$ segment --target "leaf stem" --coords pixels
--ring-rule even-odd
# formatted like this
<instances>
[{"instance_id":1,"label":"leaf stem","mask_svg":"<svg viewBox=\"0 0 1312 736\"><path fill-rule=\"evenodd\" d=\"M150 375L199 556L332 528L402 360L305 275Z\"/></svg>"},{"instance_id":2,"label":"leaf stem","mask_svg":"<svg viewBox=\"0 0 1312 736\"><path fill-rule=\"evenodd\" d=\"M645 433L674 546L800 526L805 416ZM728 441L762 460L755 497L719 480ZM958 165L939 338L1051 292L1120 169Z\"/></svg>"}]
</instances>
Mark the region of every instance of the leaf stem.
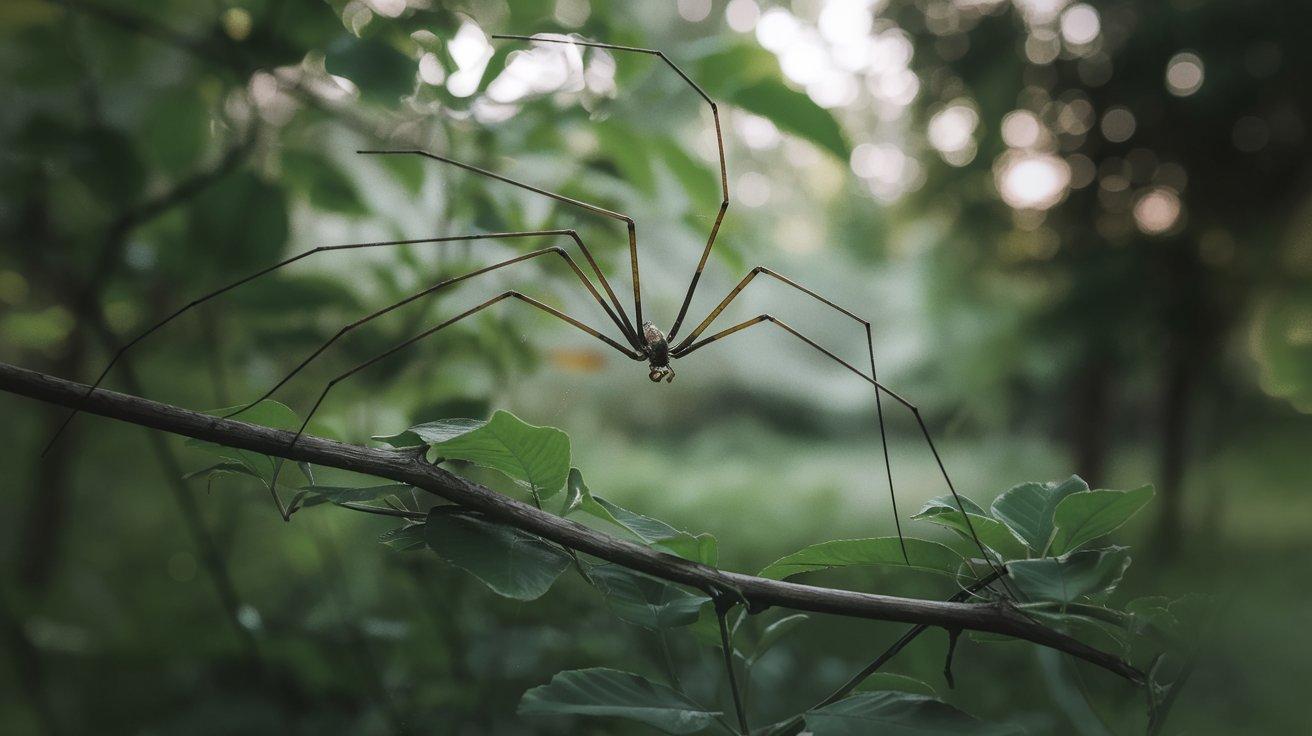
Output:
<instances>
[{"instance_id":1,"label":"leaf stem","mask_svg":"<svg viewBox=\"0 0 1312 736\"><path fill-rule=\"evenodd\" d=\"M750 732L746 714L736 678L733 662L733 651L732 640L726 618L728 610L733 604L727 607L722 605L717 600L715 608L720 630L722 648L729 685L739 725L740 733L747 736Z\"/></svg>"}]
</instances>

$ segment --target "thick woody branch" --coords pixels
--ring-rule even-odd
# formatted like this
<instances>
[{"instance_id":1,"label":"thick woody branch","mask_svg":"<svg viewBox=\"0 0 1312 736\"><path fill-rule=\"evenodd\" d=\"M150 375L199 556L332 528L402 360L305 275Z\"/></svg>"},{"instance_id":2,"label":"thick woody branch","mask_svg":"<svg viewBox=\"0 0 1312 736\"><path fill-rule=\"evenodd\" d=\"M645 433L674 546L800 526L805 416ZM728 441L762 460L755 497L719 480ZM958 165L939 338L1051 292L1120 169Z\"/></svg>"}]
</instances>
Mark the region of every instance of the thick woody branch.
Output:
<instances>
[{"instance_id":1,"label":"thick woody branch","mask_svg":"<svg viewBox=\"0 0 1312 736\"><path fill-rule=\"evenodd\" d=\"M411 485L515 527L573 549L667 581L697 588L713 595L740 597L755 610L772 606L859 618L997 633L1045 646L1077 657L1140 684L1144 674L1116 655L1103 652L1036 622L1003 603L973 603L921 600L818 587L723 571L619 539L543 511L455 475L429 463L415 453L365 447L304 435L291 447L292 433L238 421L227 420L139 397L99 389L88 397L88 386L0 362L0 390L171 433L274 456L356 472Z\"/></svg>"}]
</instances>

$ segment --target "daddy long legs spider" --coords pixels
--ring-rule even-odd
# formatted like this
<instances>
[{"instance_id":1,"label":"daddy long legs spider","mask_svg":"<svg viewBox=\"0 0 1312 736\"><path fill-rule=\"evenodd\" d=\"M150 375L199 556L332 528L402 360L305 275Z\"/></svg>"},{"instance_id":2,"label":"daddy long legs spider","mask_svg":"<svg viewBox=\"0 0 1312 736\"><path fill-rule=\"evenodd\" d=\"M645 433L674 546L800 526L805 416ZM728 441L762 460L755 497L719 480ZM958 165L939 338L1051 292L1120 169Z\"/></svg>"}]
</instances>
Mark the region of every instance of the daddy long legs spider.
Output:
<instances>
[{"instance_id":1,"label":"daddy long legs spider","mask_svg":"<svg viewBox=\"0 0 1312 736\"><path fill-rule=\"evenodd\" d=\"M290 443L294 445L334 387L361 371L477 313L508 300L526 304L568 324L635 362L645 362L651 382L673 381L673 363L727 337L761 324L773 325L863 380L874 390L886 481L899 540L903 540L889 456L883 404L885 396L911 414L985 562L996 571L995 561L979 539L918 407L877 380L871 322L792 279L764 266L753 267L686 336L676 341L731 201L719 106L682 70L661 51L560 37L493 35L497 39L574 45L657 57L676 74L708 105L712 115L718 157L721 198L715 218L675 319L664 332L652 321L644 320L635 219L626 215L421 149L361 150L366 155L421 157L539 195L594 215L622 222L627 232L632 290L632 318L586 244L574 229L505 232L322 246L299 253L195 299L160 320L119 348L85 395L91 396L125 352L190 309L300 260L326 252L556 236L572 242L587 263L591 277L565 249L558 245L539 249L442 280L346 324L259 397L226 416L234 417L268 398L347 334L390 312L478 276L544 256L556 256L562 259L619 333L618 340L553 307L515 290L505 291L407 339L327 381ZM863 332L869 364L869 373L845 360L773 314L764 313L706 335L719 316L759 276L767 276L857 323ZM277 468L269 487L281 515L288 520L296 506L285 507L277 491ZM46 446L47 451L80 409L73 409Z\"/></svg>"}]
</instances>

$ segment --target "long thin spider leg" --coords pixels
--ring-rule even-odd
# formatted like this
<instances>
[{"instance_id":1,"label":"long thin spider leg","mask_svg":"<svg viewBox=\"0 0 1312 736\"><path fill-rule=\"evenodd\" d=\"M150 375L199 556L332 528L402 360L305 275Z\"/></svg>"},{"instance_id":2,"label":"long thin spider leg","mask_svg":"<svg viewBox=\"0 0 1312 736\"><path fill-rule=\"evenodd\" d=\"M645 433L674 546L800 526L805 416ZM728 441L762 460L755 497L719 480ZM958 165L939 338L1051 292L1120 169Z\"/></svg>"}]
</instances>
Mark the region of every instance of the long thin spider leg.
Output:
<instances>
[{"instance_id":1,"label":"long thin spider leg","mask_svg":"<svg viewBox=\"0 0 1312 736\"><path fill-rule=\"evenodd\" d=\"M642 358L641 354L631 351L582 322L554 308L514 290L502 293L410 338L359 364L329 381L316 400L289 444L288 449L293 448L332 388L353 375L472 315L508 298L517 299L549 314L604 342L611 347L636 359ZM270 488L276 489L277 476L281 468L281 462L275 469ZM284 513L284 520L289 517Z\"/></svg>"},{"instance_id":2,"label":"long thin spider leg","mask_svg":"<svg viewBox=\"0 0 1312 736\"><path fill-rule=\"evenodd\" d=\"M80 412L85 402L100 386L113 368L127 351L149 336L196 307L272 272L319 253L424 244L439 244L452 242L554 235L567 235L577 243L596 271L596 262L574 230L541 230L532 231L496 233L356 243L315 247L254 272L189 302L146 329L117 349L97 378L90 386L79 405L72 409L48 441L42 452L44 457L71 422ZM631 327L620 324L610 309L603 304L608 314L635 347L637 338ZM623 310L616 301L616 306L623 315Z\"/></svg>"},{"instance_id":3,"label":"long thin spider leg","mask_svg":"<svg viewBox=\"0 0 1312 736\"><path fill-rule=\"evenodd\" d=\"M360 150L356 153L370 155L417 155L451 165L469 172L515 186L585 210L591 213L623 222L627 228L629 250L631 265L631 277L634 295L635 323L640 325L642 321L642 311L635 221L629 216L515 180L487 170L419 149L398 149L396 150ZM637 332L630 324L630 329L636 336ZM602 275L601 279L604 285L606 281ZM609 291L609 286L604 287Z\"/></svg>"},{"instance_id":4,"label":"long thin spider leg","mask_svg":"<svg viewBox=\"0 0 1312 736\"><path fill-rule=\"evenodd\" d=\"M687 337L671 350L676 356L697 339L738 295L760 274L764 274L807 295L862 325L865 332L871 373L870 378L878 381L873 348L872 326L869 321L795 281L766 267L758 266L752 269L720 302ZM902 533L892 475L882 404L881 392L877 390L875 394L877 407L877 416L890 499L895 524L904 558L909 563L904 537Z\"/></svg>"},{"instance_id":5,"label":"long thin spider leg","mask_svg":"<svg viewBox=\"0 0 1312 736\"><path fill-rule=\"evenodd\" d=\"M341 338L362 326L399 308L433 294L438 291L471 278L544 255L554 254L561 257L603 306L600 297L579 267L564 249L554 245L512 258L457 276L445 279L389 305L347 324L316 349L273 386L257 398L224 417L231 418L246 411L271 396ZM586 330L635 360L643 358L641 353L625 347L589 327Z\"/></svg>"},{"instance_id":6,"label":"long thin spider leg","mask_svg":"<svg viewBox=\"0 0 1312 736\"><path fill-rule=\"evenodd\" d=\"M773 323L874 386L877 393L881 391L908 409L914 416L935 459L941 474L963 517L973 540L989 567L1001 576L1002 572L996 565L979 538L965 509L964 504L948 474L918 407L900 395L817 343L813 340L782 321L769 314L762 314L720 331L671 354L675 358L681 358L700 348L755 325L766 322Z\"/></svg>"},{"instance_id":7,"label":"long thin spider leg","mask_svg":"<svg viewBox=\"0 0 1312 736\"><path fill-rule=\"evenodd\" d=\"M694 293L705 267L730 203L725 152L721 123L717 104L680 68L662 52L658 50L567 38L551 38L547 37L503 34L493 34L492 38L548 43L571 44L588 47L645 54L657 57L666 64L696 92L709 106L713 117L718 157L722 199L702 254L690 282L677 317L667 334L667 340L673 340L687 314Z\"/></svg>"}]
</instances>

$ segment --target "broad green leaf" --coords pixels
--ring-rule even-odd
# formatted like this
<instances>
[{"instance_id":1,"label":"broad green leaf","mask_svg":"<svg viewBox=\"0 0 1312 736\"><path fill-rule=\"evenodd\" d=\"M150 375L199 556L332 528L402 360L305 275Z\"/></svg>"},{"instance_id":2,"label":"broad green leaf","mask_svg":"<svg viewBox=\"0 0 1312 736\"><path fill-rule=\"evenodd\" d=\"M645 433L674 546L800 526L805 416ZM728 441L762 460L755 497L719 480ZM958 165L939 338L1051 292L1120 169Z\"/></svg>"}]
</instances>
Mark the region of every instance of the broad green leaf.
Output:
<instances>
[{"instance_id":1,"label":"broad green leaf","mask_svg":"<svg viewBox=\"0 0 1312 736\"><path fill-rule=\"evenodd\" d=\"M379 536L379 542L398 552L410 551L420 549L426 546L424 535L425 524L408 524L408 525L385 532Z\"/></svg>"},{"instance_id":2,"label":"broad green leaf","mask_svg":"<svg viewBox=\"0 0 1312 736\"><path fill-rule=\"evenodd\" d=\"M707 728L721 712L708 710L673 689L650 681L638 675L606 668L593 668L561 672L555 675L549 684L536 687L526 692L519 703L518 714L529 716L566 715L619 717L639 721L671 734L692 734Z\"/></svg>"},{"instance_id":3,"label":"broad green leaf","mask_svg":"<svg viewBox=\"0 0 1312 736\"><path fill-rule=\"evenodd\" d=\"M1104 651L1128 652L1128 639L1129 631L1108 621L1072 611L1064 612L1055 611L1027 610L1027 614L1054 629ZM1095 606L1082 606L1084 610Z\"/></svg>"},{"instance_id":4,"label":"broad green leaf","mask_svg":"<svg viewBox=\"0 0 1312 736\"><path fill-rule=\"evenodd\" d=\"M412 487L405 484L385 484L368 487L346 487L311 485L299 489L309 494L303 505L308 507L325 503L339 504L345 502L359 503L373 501L389 496L393 496L408 493Z\"/></svg>"},{"instance_id":5,"label":"broad green leaf","mask_svg":"<svg viewBox=\"0 0 1312 736\"><path fill-rule=\"evenodd\" d=\"M672 628L689 625L697 621L702 606L711 599L707 596L691 593L673 584L614 565L607 564L589 568L589 575L604 595L608 606L616 616L630 623L652 629Z\"/></svg>"},{"instance_id":6,"label":"broad green leaf","mask_svg":"<svg viewBox=\"0 0 1312 736\"><path fill-rule=\"evenodd\" d=\"M913 518L949 528L957 532L965 539L973 544L972 529L982 543L1007 560L1028 557L1026 548L1004 524L990 517L971 511L972 507L979 508L963 497L963 504L969 512L964 517L949 496L932 499Z\"/></svg>"},{"instance_id":7,"label":"broad green leaf","mask_svg":"<svg viewBox=\"0 0 1312 736\"><path fill-rule=\"evenodd\" d=\"M706 533L695 536L656 519L633 512L590 492L578 471L574 468L570 475L570 495L577 494L578 500L573 506L582 512L627 531L639 541L677 556L714 567L718 561L718 546L714 537Z\"/></svg>"},{"instance_id":8,"label":"broad green leaf","mask_svg":"<svg viewBox=\"0 0 1312 736\"><path fill-rule=\"evenodd\" d=\"M1027 483L1016 486L1003 493L992 503L991 512L994 517L1004 523L1035 553L1044 554L1052 537L1054 529L1053 520L1056 507L1064 498L1072 494L1089 490L1087 484L1076 475L1065 480L1046 483Z\"/></svg>"},{"instance_id":9,"label":"broad green leaf","mask_svg":"<svg viewBox=\"0 0 1312 736\"><path fill-rule=\"evenodd\" d=\"M1082 598L1095 599L1113 590L1131 561L1126 547L1111 547L1106 549L1077 551L1061 557L1014 561L1007 565L1008 574L1018 592L1035 601L1074 602Z\"/></svg>"},{"instance_id":10,"label":"broad green leaf","mask_svg":"<svg viewBox=\"0 0 1312 736\"><path fill-rule=\"evenodd\" d=\"M986 515L986 511L971 499L965 496L954 496L950 493L930 498L918 514L925 514L935 509L959 511L964 508L965 512L974 515ZM958 498L960 502L958 506Z\"/></svg>"},{"instance_id":11,"label":"broad green leaf","mask_svg":"<svg viewBox=\"0 0 1312 736\"><path fill-rule=\"evenodd\" d=\"M1012 734L1021 733L1014 728L984 724L971 716L939 700L922 695L902 692L882 691L878 692L859 692L826 707L810 711L805 714L806 727L815 736L865 736L876 733L882 736L958 736L965 734L974 736Z\"/></svg>"},{"instance_id":12,"label":"broad green leaf","mask_svg":"<svg viewBox=\"0 0 1312 736\"><path fill-rule=\"evenodd\" d=\"M456 418L435 421L417 425L395 435L375 435L372 439L384 442L394 447L403 448L438 443L466 434L487 424L486 420Z\"/></svg>"},{"instance_id":13,"label":"broad green leaf","mask_svg":"<svg viewBox=\"0 0 1312 736\"><path fill-rule=\"evenodd\" d=\"M412 436L431 446L434 452L444 458L461 460L496 470L525 485L540 499L548 498L560 490L565 483L569 471L570 445L568 436L560 429L530 425L506 411L496 411L488 422L469 420L450 420L416 426L398 435L375 438L397 446L413 445Z\"/></svg>"},{"instance_id":14,"label":"broad green leaf","mask_svg":"<svg viewBox=\"0 0 1312 736\"><path fill-rule=\"evenodd\" d=\"M839 123L831 113L813 102L806 94L791 89L778 79L764 79L749 86L732 91L728 96L728 101L736 106L768 119L781 130L799 136L828 151L846 163L850 155L850 150Z\"/></svg>"},{"instance_id":15,"label":"broad green leaf","mask_svg":"<svg viewBox=\"0 0 1312 736\"><path fill-rule=\"evenodd\" d=\"M1061 555L1116 530L1150 501L1155 493L1151 485L1129 491L1099 490L1073 493L1057 504L1054 515L1055 534L1050 549L1052 555Z\"/></svg>"},{"instance_id":16,"label":"broad green leaf","mask_svg":"<svg viewBox=\"0 0 1312 736\"><path fill-rule=\"evenodd\" d=\"M781 579L800 573L837 567L876 565L896 566L956 576L964 559L951 549L939 543L913 538L905 538L906 558L897 536L861 539L838 540L812 545L779 559L762 570L759 575L766 578Z\"/></svg>"},{"instance_id":17,"label":"broad green leaf","mask_svg":"<svg viewBox=\"0 0 1312 736\"><path fill-rule=\"evenodd\" d=\"M857 688L857 692L870 692L891 691L915 694L933 698L937 698L938 694L931 685L923 681L901 674L882 672L876 672L864 680Z\"/></svg>"},{"instance_id":18,"label":"broad green leaf","mask_svg":"<svg viewBox=\"0 0 1312 736\"><path fill-rule=\"evenodd\" d=\"M411 92L415 73L414 63L394 47L379 40L358 38L341 33L327 46L324 61L326 69L330 74L346 77L356 84L365 100L393 107L400 97Z\"/></svg>"},{"instance_id":19,"label":"broad green leaf","mask_svg":"<svg viewBox=\"0 0 1312 736\"><path fill-rule=\"evenodd\" d=\"M547 592L558 577L571 564L571 558L564 552L539 537L517 529L467 514L433 509L424 527L424 539L430 548L449 563L473 575L499 595L524 601L536 599Z\"/></svg>"},{"instance_id":20,"label":"broad green leaf","mask_svg":"<svg viewBox=\"0 0 1312 736\"><path fill-rule=\"evenodd\" d=\"M271 481L275 467L281 461L270 456L195 439L189 439L186 444L237 462L247 470L248 474L260 479L267 485ZM233 420L278 429L294 431L300 427L301 421L291 409L276 401L266 399L232 417ZM205 412L213 416L224 417L243 408L239 405ZM287 480L286 467L279 479L281 485Z\"/></svg>"},{"instance_id":21,"label":"broad green leaf","mask_svg":"<svg viewBox=\"0 0 1312 736\"><path fill-rule=\"evenodd\" d=\"M798 626L811 618L805 614L793 614L782 618L768 625L762 632L756 645L747 661L749 666L753 665L762 657L776 644L782 640Z\"/></svg>"}]
</instances>

